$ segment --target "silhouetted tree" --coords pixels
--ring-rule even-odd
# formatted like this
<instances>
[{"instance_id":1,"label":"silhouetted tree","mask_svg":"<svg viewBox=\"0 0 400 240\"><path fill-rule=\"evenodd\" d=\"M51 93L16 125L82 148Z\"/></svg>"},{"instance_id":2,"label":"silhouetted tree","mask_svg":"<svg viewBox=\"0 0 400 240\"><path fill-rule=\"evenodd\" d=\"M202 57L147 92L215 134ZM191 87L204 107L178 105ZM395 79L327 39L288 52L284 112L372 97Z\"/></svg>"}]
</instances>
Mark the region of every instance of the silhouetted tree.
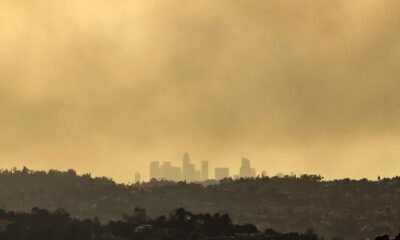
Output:
<instances>
[{"instance_id":1,"label":"silhouetted tree","mask_svg":"<svg viewBox=\"0 0 400 240\"><path fill-rule=\"evenodd\" d=\"M384 236L379 236L374 239L376 240L390 240L390 239L389 235L382 235Z\"/></svg>"}]
</instances>

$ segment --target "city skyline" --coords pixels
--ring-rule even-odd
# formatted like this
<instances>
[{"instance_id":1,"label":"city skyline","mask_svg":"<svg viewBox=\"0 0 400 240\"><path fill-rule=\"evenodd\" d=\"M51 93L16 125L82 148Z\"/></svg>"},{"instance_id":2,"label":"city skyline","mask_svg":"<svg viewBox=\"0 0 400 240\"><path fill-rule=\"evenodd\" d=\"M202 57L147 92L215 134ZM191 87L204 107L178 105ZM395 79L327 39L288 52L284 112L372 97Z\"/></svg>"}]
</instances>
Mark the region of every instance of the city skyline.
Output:
<instances>
[{"instance_id":1,"label":"city skyline","mask_svg":"<svg viewBox=\"0 0 400 240\"><path fill-rule=\"evenodd\" d=\"M400 240L400 8L400 0L278 0L42 0L0 0L0 240L158 240L162 239L185 240L351 240L355 239Z\"/></svg>"},{"instance_id":2,"label":"city skyline","mask_svg":"<svg viewBox=\"0 0 400 240\"><path fill-rule=\"evenodd\" d=\"M214 178L210 177L209 173L210 171L209 166L209 162L206 160L201 161L200 169L196 169L196 164L191 162L189 151L183 154L181 167L177 166L173 166L170 161L163 161L162 164L158 161L151 161L149 165L149 180L154 179L160 180L185 181L192 182L201 181L205 181L211 179L220 180L220 179L232 177L236 179L241 178L251 178L257 176L255 168L251 168L251 162L249 159L242 157L240 171L236 174L231 175L230 167L223 167L219 166L214 168ZM135 180L136 181L138 172L135 172ZM262 173L265 174L265 169Z\"/></svg>"}]
</instances>

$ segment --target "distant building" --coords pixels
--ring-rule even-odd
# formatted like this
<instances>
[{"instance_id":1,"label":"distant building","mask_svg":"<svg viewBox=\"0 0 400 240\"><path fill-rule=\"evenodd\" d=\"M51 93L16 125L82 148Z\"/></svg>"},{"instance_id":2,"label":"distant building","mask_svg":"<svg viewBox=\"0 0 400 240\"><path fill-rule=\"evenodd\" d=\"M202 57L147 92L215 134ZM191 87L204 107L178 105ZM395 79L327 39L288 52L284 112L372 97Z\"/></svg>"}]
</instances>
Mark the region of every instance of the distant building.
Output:
<instances>
[{"instance_id":1,"label":"distant building","mask_svg":"<svg viewBox=\"0 0 400 240\"><path fill-rule=\"evenodd\" d=\"M196 169L195 164L191 163L191 159L189 153L185 152L182 158L182 167L173 167L170 161L164 161L161 166L158 161L154 161L150 163L150 179L164 179L174 181L179 181L184 180L188 182L199 181L204 181L210 179L209 172L209 161L201 161L201 169ZM233 176L235 179L256 177L256 173L255 169L251 167L250 160L245 158L242 158L239 174ZM215 168L215 178L217 180L230 177L230 172L229 168Z\"/></svg>"},{"instance_id":2,"label":"distant building","mask_svg":"<svg viewBox=\"0 0 400 240\"><path fill-rule=\"evenodd\" d=\"M182 180L182 176L181 169L180 167L171 167L170 172L171 175L169 176L171 177L170 180L177 182Z\"/></svg>"},{"instance_id":3,"label":"distant building","mask_svg":"<svg viewBox=\"0 0 400 240\"><path fill-rule=\"evenodd\" d=\"M169 161L164 161L160 168L160 175L162 179L166 179L170 180L170 174L171 162Z\"/></svg>"},{"instance_id":4,"label":"distant building","mask_svg":"<svg viewBox=\"0 0 400 240\"><path fill-rule=\"evenodd\" d=\"M182 159L182 166L186 166L190 164L190 157L188 152L185 152Z\"/></svg>"},{"instance_id":5,"label":"distant building","mask_svg":"<svg viewBox=\"0 0 400 240\"><path fill-rule=\"evenodd\" d=\"M215 178L216 180L220 180L225 178L229 178L229 168L215 168Z\"/></svg>"},{"instance_id":6,"label":"distant building","mask_svg":"<svg viewBox=\"0 0 400 240\"><path fill-rule=\"evenodd\" d=\"M250 160L245 158L242 158L242 161L240 169L239 176L242 178L249 178L256 177L256 173L254 168L251 168Z\"/></svg>"},{"instance_id":7,"label":"distant building","mask_svg":"<svg viewBox=\"0 0 400 240\"><path fill-rule=\"evenodd\" d=\"M162 178L167 180L178 181L181 179L181 169L178 167L173 167L169 161L164 161L162 167L161 165L160 172L161 178Z\"/></svg>"},{"instance_id":8,"label":"distant building","mask_svg":"<svg viewBox=\"0 0 400 240\"><path fill-rule=\"evenodd\" d=\"M134 182L137 183L141 181L141 174L138 172L137 171L134 175Z\"/></svg>"},{"instance_id":9,"label":"distant building","mask_svg":"<svg viewBox=\"0 0 400 240\"><path fill-rule=\"evenodd\" d=\"M201 171L202 175L202 180L205 181L203 180L208 180L209 178L209 172L208 161L202 161L202 167Z\"/></svg>"},{"instance_id":10,"label":"distant building","mask_svg":"<svg viewBox=\"0 0 400 240\"><path fill-rule=\"evenodd\" d=\"M184 153L182 161L182 174L183 180L190 181L188 182L196 180L196 175L195 166L196 165L192 164L191 165L189 153L185 152L187 153Z\"/></svg>"},{"instance_id":11,"label":"distant building","mask_svg":"<svg viewBox=\"0 0 400 240\"><path fill-rule=\"evenodd\" d=\"M150 180L153 179L159 179L161 178L160 171L160 166L158 161L152 161L150 164Z\"/></svg>"},{"instance_id":12,"label":"distant building","mask_svg":"<svg viewBox=\"0 0 400 240\"><path fill-rule=\"evenodd\" d=\"M195 170L195 174L193 178L193 181L201 181L202 179L202 174L201 170Z\"/></svg>"}]
</instances>

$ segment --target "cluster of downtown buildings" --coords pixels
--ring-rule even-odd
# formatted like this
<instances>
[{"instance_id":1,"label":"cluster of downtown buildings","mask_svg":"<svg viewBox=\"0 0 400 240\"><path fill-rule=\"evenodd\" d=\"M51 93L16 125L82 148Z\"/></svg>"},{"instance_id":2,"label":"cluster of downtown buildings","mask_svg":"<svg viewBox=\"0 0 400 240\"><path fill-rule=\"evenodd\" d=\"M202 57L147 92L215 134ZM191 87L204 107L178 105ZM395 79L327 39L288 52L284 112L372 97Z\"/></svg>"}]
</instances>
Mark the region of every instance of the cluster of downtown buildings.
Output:
<instances>
[{"instance_id":1,"label":"cluster of downtown buildings","mask_svg":"<svg viewBox=\"0 0 400 240\"><path fill-rule=\"evenodd\" d=\"M162 179L174 181L180 181L184 180L189 182L198 181L204 181L210 179L214 179L218 180L230 177L230 172L229 168L225 167L219 167L214 169L214 178L209 176L209 165L208 161L201 161L201 169L196 169L195 164L191 163L189 153L184 153L182 160L182 167L177 167L172 165L170 161L166 161L161 164L157 161L150 162L150 179ZM251 168L250 160L243 158L242 159L240 170L238 175L232 176L235 178L247 178L256 176L256 172L254 168Z\"/></svg>"}]
</instances>

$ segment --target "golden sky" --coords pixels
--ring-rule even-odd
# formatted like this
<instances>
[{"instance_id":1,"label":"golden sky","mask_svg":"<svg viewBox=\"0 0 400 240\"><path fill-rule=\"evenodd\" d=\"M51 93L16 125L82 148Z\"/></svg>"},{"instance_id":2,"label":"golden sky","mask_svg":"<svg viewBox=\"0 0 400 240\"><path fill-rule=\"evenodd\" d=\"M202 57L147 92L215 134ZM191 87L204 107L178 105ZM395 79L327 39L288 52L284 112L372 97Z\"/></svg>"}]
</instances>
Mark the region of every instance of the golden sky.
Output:
<instances>
[{"instance_id":1,"label":"golden sky","mask_svg":"<svg viewBox=\"0 0 400 240\"><path fill-rule=\"evenodd\" d=\"M233 172L237 172L241 156L249 157L258 171L265 170L272 175L278 172L317 173L329 179L347 177L356 178L398 175L400 171L400 1L396 0L299 0L270 1L266 0L69 0L0 0L0 168L27 166L34 169L75 168L81 173L85 172L112 177L118 181L131 181L136 170L148 177L148 162L156 160L180 164L183 151L190 151L194 163L209 159L210 167L231 166Z\"/></svg>"}]
</instances>

